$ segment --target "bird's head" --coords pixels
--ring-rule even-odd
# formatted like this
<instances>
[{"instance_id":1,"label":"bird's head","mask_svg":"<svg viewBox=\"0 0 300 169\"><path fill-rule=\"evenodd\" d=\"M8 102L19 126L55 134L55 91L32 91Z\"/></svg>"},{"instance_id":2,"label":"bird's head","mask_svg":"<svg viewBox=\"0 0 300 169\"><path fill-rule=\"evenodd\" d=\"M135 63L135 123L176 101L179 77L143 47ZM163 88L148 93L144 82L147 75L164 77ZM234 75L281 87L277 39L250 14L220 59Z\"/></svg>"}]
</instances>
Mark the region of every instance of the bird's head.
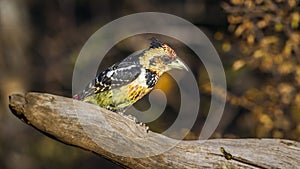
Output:
<instances>
[{"instance_id":1,"label":"bird's head","mask_svg":"<svg viewBox=\"0 0 300 169\"><path fill-rule=\"evenodd\" d=\"M186 66L183 62L177 55L175 51L168 45L164 43L162 43L156 39L155 38L151 38L151 45L148 50L145 51L144 56L145 57L141 58L142 60L147 66L150 70L156 71L160 75L167 71L174 69L184 69L188 71L187 67Z\"/></svg>"}]
</instances>

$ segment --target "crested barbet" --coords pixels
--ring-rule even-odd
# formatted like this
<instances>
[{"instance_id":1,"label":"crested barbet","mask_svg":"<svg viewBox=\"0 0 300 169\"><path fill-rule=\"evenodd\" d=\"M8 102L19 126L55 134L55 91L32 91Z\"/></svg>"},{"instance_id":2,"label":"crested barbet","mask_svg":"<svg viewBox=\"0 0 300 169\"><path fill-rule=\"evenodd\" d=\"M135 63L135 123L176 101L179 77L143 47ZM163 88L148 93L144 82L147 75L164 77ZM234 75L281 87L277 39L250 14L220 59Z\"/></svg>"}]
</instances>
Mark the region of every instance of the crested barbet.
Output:
<instances>
[{"instance_id":1,"label":"crested barbet","mask_svg":"<svg viewBox=\"0 0 300 169\"><path fill-rule=\"evenodd\" d=\"M92 80L82 92L74 96L74 99L94 104L115 112L122 113L129 107L151 91L161 75L166 72L173 69L184 69L188 70L185 65L170 46L161 42L154 38L150 38L151 43L150 47L141 51L132 54L120 62L114 64L105 70L98 74L94 80Z\"/></svg>"}]
</instances>

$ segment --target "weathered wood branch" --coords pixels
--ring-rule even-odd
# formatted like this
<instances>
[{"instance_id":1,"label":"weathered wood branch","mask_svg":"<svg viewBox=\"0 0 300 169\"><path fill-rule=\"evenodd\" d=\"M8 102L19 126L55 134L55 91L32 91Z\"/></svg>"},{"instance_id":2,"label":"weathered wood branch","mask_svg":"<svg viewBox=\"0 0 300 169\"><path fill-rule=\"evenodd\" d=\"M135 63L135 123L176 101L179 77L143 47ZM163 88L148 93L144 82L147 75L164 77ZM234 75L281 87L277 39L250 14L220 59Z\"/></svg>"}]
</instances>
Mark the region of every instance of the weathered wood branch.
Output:
<instances>
[{"instance_id":1,"label":"weathered wood branch","mask_svg":"<svg viewBox=\"0 0 300 169\"><path fill-rule=\"evenodd\" d=\"M146 132L144 127L140 126L120 115L106 110L94 105L84 103L67 98L49 94L37 93L28 93L24 95L17 94L10 96L10 110L20 119L48 136L67 144L79 147L96 153L126 168L225 168L298 168L300 164L300 143L295 141L276 139L213 139L205 141L178 141L153 132ZM220 147L224 147L227 154L220 151ZM141 158L137 158L137 154L141 154ZM172 148L164 151L167 146ZM157 154L153 156L145 156L146 154L150 155ZM125 156L131 153L131 156ZM225 154L228 159L223 156ZM163 152L158 154L162 150Z\"/></svg>"}]
</instances>

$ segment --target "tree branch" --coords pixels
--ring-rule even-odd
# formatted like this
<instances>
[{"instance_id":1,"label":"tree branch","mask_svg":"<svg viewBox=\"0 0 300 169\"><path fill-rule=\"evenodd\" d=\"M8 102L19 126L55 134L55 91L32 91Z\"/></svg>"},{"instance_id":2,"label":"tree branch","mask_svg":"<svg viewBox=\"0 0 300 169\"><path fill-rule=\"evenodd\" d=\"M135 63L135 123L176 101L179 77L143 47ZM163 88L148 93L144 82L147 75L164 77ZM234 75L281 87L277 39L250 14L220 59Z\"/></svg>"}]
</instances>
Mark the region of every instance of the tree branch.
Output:
<instances>
[{"instance_id":1,"label":"tree branch","mask_svg":"<svg viewBox=\"0 0 300 169\"><path fill-rule=\"evenodd\" d=\"M278 139L213 139L205 141L180 141L171 149L160 154L156 153L167 146L172 145L178 141L150 131L146 132L145 128L136 124L132 121L120 115L101 108L97 106L73 100L69 98L48 94L38 93L28 93L24 95L17 94L10 96L10 102L9 106L12 112L20 119L46 135L64 143L82 148L96 153L105 158L126 168L221 168L295 168L299 167L300 161L300 143L294 141ZM157 154L153 156L145 156L141 158L134 158L138 154L142 155L149 154ZM130 153L134 154L132 157L124 156L121 153ZM224 146L223 152L219 150Z\"/></svg>"}]
</instances>

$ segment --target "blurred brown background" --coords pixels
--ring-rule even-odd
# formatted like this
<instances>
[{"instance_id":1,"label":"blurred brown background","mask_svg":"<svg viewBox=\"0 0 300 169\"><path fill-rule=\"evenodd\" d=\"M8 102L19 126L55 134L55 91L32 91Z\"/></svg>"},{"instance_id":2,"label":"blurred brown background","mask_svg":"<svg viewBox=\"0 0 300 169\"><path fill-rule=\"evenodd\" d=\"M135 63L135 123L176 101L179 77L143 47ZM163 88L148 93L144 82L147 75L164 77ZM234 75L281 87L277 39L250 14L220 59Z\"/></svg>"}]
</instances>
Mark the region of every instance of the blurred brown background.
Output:
<instances>
[{"instance_id":1,"label":"blurred brown background","mask_svg":"<svg viewBox=\"0 0 300 169\"><path fill-rule=\"evenodd\" d=\"M127 0L116 1L68 0L41 1L35 0L0 0L0 169L57 168L120 168L115 165L91 153L59 143L45 136L23 123L11 114L8 108L8 96L13 93L23 93L29 91L39 91L71 97L72 89L72 73L75 62L81 48L89 37L102 26L115 19L132 13L154 11L173 14L188 20L204 31L216 48L223 63L227 78L228 90L227 105L220 125L212 138L244 138L255 137L282 138L300 141L300 29L299 0L232 0L228 1L214 0L169 0L165 1L153 0L149 1ZM210 97L210 84L207 78L207 73L200 60L195 57L192 51L181 43L171 38L159 36L161 40L170 44L183 58L189 65L198 81L201 95L201 109L196 123L185 139L197 139L209 107ZM148 35L129 38L116 45L107 55L114 56L114 60L107 59L106 65L101 66L99 70L137 50L143 49L147 43L147 38L153 35ZM173 112L177 110L170 104L166 113L158 120L149 124L154 131L161 132L176 117ZM177 92L171 78L166 75L157 86L170 95Z\"/></svg>"}]
</instances>

